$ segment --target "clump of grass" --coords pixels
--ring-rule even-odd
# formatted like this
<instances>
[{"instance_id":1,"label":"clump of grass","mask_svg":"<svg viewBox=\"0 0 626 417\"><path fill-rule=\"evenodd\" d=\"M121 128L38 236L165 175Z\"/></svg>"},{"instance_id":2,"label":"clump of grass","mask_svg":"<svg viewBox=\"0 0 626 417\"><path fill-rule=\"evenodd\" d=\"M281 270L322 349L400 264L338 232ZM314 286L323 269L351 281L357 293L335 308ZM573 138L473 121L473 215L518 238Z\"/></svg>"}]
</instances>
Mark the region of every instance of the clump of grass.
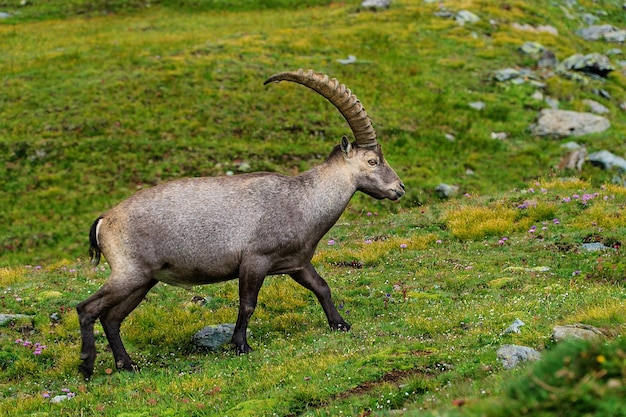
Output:
<instances>
[{"instance_id":1,"label":"clump of grass","mask_svg":"<svg viewBox=\"0 0 626 417\"><path fill-rule=\"evenodd\" d=\"M514 224L517 214L515 210L501 203L489 206L490 207L470 206L465 206L458 208L449 210L444 216L444 220L447 226L455 237L462 240L478 240L487 237L508 235L514 228Z\"/></svg>"},{"instance_id":2,"label":"clump of grass","mask_svg":"<svg viewBox=\"0 0 626 417\"><path fill-rule=\"evenodd\" d=\"M423 250L436 241L438 237L434 234L426 234L424 235L415 235L408 237L367 237L357 242L348 242L345 248L340 244L332 240L332 244L325 248L321 248L316 254L314 258L314 262L318 262L322 261L336 265L343 265L348 266L352 264L356 268L367 267L373 267L391 256L392 253L403 250L414 251L418 251Z\"/></svg>"},{"instance_id":3,"label":"clump of grass","mask_svg":"<svg viewBox=\"0 0 626 417\"><path fill-rule=\"evenodd\" d=\"M0 268L0 286L5 287L17 283L22 282L25 278L25 270L22 268L8 268Z\"/></svg>"}]
</instances>

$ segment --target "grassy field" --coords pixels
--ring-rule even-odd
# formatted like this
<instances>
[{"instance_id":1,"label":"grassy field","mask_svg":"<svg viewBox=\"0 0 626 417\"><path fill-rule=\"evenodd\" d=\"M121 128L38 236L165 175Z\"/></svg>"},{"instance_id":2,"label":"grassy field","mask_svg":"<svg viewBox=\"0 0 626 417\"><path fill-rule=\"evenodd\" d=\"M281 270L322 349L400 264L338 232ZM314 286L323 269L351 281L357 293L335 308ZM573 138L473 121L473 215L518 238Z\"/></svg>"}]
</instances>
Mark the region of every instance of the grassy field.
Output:
<instances>
[{"instance_id":1,"label":"grassy field","mask_svg":"<svg viewBox=\"0 0 626 417\"><path fill-rule=\"evenodd\" d=\"M527 129L545 104L533 98L534 86L494 83L493 72L504 67L532 66L534 61L516 51L526 41L540 42L562 59L574 53L604 52L615 45L584 41L573 33L582 26L580 14L606 12L601 21L626 27L621 1L579 1L576 10L550 1L443 2L453 10L468 9L482 17L478 23L463 26L434 15L438 3L398 0L385 12L360 11L358 3L257 1L231 3L220 1L73 1L0 2L0 9L15 16L0 21L0 260L1 312L29 315L0 327L0 415L134 416L201 415L359 416L376 415L624 415L626 294L623 243L626 232L626 189L610 183L615 173L586 165L581 172L556 171L566 140L533 137ZM87 383L78 377L79 333L75 305L95 291L109 275L106 263L93 270L86 260L88 227L100 213L138 190L173 178L264 170L295 174L321 162L348 129L336 110L316 94L296 85L261 85L270 74L302 67L325 72L347 84L367 108L389 161L407 185L407 195L398 203L378 202L359 194L321 245L313 263L330 284L338 304L353 327L349 333L330 333L315 297L286 278L267 279L251 323L253 354L240 358L227 348L215 354L191 350L190 336L207 324L235 322L238 301L236 282L184 290L159 284L125 323L122 334L130 354L144 369L136 375L116 371L102 330L96 338L99 352L94 378ZM626 116L618 105L626 99L626 75L617 69L605 81L591 80L586 86L561 77L548 78L544 93L559 100L561 109L583 110L586 97L599 101L609 108L610 130L574 139L591 151L606 149L622 157L626 152ZM586 323L601 328L610 343L554 345L549 335L554 324ZM547 355L539 365L505 372L495 355L498 347L507 343L534 347ZM441 182L458 185L462 191L452 200L440 201L433 190ZM512 22L554 26L560 35L512 30ZM599 253L581 250L584 242L600 242L611 248ZM501 333L517 318L527 323L519 334ZM49 398L69 392L72 398L54 405ZM345 66L336 60L355 55L358 62ZM203 307L190 302L196 294L209 300ZM468 104L482 100L487 108L477 112ZM507 132L507 140L492 140L491 132ZM607 91L612 99L600 99L597 89Z\"/></svg>"}]
</instances>

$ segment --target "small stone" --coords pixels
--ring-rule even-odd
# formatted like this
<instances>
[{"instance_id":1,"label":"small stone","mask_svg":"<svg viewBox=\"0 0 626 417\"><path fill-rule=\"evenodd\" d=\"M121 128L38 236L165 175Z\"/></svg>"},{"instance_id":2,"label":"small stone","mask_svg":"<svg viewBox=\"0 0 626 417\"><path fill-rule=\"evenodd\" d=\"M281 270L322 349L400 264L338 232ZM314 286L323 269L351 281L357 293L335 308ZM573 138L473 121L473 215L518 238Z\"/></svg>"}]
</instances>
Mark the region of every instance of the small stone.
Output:
<instances>
[{"instance_id":1,"label":"small stone","mask_svg":"<svg viewBox=\"0 0 626 417\"><path fill-rule=\"evenodd\" d=\"M475 101L477 102L470 102L469 105L472 108L476 110L482 110L486 108L486 104L484 102L480 101Z\"/></svg>"},{"instance_id":2,"label":"small stone","mask_svg":"<svg viewBox=\"0 0 626 417\"><path fill-rule=\"evenodd\" d=\"M563 148L570 151L577 150L581 148L581 145L575 142L571 141L561 144L561 148Z\"/></svg>"},{"instance_id":3,"label":"small stone","mask_svg":"<svg viewBox=\"0 0 626 417\"><path fill-rule=\"evenodd\" d=\"M503 331L503 334L514 333L521 333L521 331L518 327L525 326L525 323L519 319L515 319L515 321L508 327Z\"/></svg>"},{"instance_id":4,"label":"small stone","mask_svg":"<svg viewBox=\"0 0 626 417\"><path fill-rule=\"evenodd\" d=\"M66 395L59 395L50 399L50 402L53 403L59 403L66 400L70 399L70 397Z\"/></svg>"},{"instance_id":5,"label":"small stone","mask_svg":"<svg viewBox=\"0 0 626 417\"><path fill-rule=\"evenodd\" d=\"M440 183L435 189L436 194L441 198L449 198L455 195L459 192L460 187L459 186L444 184L446 183Z\"/></svg>"},{"instance_id":6,"label":"small stone","mask_svg":"<svg viewBox=\"0 0 626 417\"><path fill-rule=\"evenodd\" d=\"M600 103L596 101L588 99L584 99L583 102L590 110L592 113L599 114L604 114L609 113L609 109Z\"/></svg>"},{"instance_id":7,"label":"small stone","mask_svg":"<svg viewBox=\"0 0 626 417\"><path fill-rule=\"evenodd\" d=\"M347 65L351 64L356 63L357 59L356 56L352 55L347 55L349 56L345 59L337 59L337 63L338 62L343 65Z\"/></svg>"},{"instance_id":8,"label":"small stone","mask_svg":"<svg viewBox=\"0 0 626 417\"><path fill-rule=\"evenodd\" d=\"M220 324L218 325L206 326L195 334L192 338L192 344L196 347L216 351L222 346L230 342L235 328L235 324ZM249 329L246 336L250 335Z\"/></svg>"},{"instance_id":9,"label":"small stone","mask_svg":"<svg viewBox=\"0 0 626 417\"><path fill-rule=\"evenodd\" d=\"M506 69L497 70L494 75L494 78L498 81L502 82L510 80L516 78L520 76L520 72L516 69L510 68L504 68Z\"/></svg>"},{"instance_id":10,"label":"small stone","mask_svg":"<svg viewBox=\"0 0 626 417\"><path fill-rule=\"evenodd\" d=\"M497 140L506 140L508 136L509 135L505 132L491 132L491 134L490 135L492 139Z\"/></svg>"},{"instance_id":11,"label":"small stone","mask_svg":"<svg viewBox=\"0 0 626 417\"><path fill-rule=\"evenodd\" d=\"M549 50L544 50L542 54L537 63L538 67L541 68L556 68L558 64L558 60L553 52Z\"/></svg>"},{"instance_id":12,"label":"small stone","mask_svg":"<svg viewBox=\"0 0 626 417\"><path fill-rule=\"evenodd\" d=\"M461 10L455 15L455 19L458 24L462 26L468 23L475 23L479 21L480 19L478 16L471 12L466 10Z\"/></svg>"},{"instance_id":13,"label":"small stone","mask_svg":"<svg viewBox=\"0 0 626 417\"><path fill-rule=\"evenodd\" d=\"M528 347L515 345L503 345L497 352L497 357L501 360L502 364L505 369L511 369L517 366L520 362L529 361L535 361L540 359L541 355L537 350Z\"/></svg>"},{"instance_id":14,"label":"small stone","mask_svg":"<svg viewBox=\"0 0 626 417\"><path fill-rule=\"evenodd\" d=\"M376 10L382 10L390 8L391 0L365 0L361 3L361 7Z\"/></svg>"},{"instance_id":15,"label":"small stone","mask_svg":"<svg viewBox=\"0 0 626 417\"><path fill-rule=\"evenodd\" d=\"M4 12L0 12L0 19L6 19L11 17L13 16L9 13Z\"/></svg>"},{"instance_id":16,"label":"small stone","mask_svg":"<svg viewBox=\"0 0 626 417\"><path fill-rule=\"evenodd\" d=\"M558 100L548 96L546 96L544 102L548 105L550 109L558 109L560 104Z\"/></svg>"},{"instance_id":17,"label":"small stone","mask_svg":"<svg viewBox=\"0 0 626 417\"><path fill-rule=\"evenodd\" d=\"M530 55L535 55L541 53L545 50L545 48L542 44L535 42L525 42L519 49L521 52Z\"/></svg>"},{"instance_id":18,"label":"small stone","mask_svg":"<svg viewBox=\"0 0 626 417\"><path fill-rule=\"evenodd\" d=\"M538 90L534 92L531 97L532 98L535 100L542 101L544 100L544 94L540 91Z\"/></svg>"}]
</instances>

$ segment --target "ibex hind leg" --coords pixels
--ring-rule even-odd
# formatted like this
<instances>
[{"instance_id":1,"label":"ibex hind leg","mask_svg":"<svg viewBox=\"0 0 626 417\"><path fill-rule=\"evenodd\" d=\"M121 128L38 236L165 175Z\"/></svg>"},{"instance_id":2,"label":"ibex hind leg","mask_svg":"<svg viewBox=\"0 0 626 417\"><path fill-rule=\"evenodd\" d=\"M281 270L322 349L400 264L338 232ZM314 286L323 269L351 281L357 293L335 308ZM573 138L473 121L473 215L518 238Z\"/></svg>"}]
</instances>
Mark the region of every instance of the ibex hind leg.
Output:
<instances>
[{"instance_id":1,"label":"ibex hind leg","mask_svg":"<svg viewBox=\"0 0 626 417\"><path fill-rule=\"evenodd\" d=\"M350 326L341 316L332 301L330 288L326 282L317 272L311 263L308 263L305 268L290 275L294 280L304 287L310 290L314 293L321 305L327 317L328 322L331 329L336 330L348 331Z\"/></svg>"},{"instance_id":2,"label":"ibex hind leg","mask_svg":"<svg viewBox=\"0 0 626 417\"><path fill-rule=\"evenodd\" d=\"M111 309L128 299L136 291L146 286L152 279L132 281L123 279L120 275L113 273L109 279L97 292L87 299L77 305L76 309L78 314L81 331L82 346L80 357L82 361L79 370L85 378L89 378L93 373L96 355L95 340L93 330L95 321L101 317Z\"/></svg>"},{"instance_id":3,"label":"ibex hind leg","mask_svg":"<svg viewBox=\"0 0 626 417\"><path fill-rule=\"evenodd\" d=\"M114 357L115 362L117 369L124 369L130 371L139 371L138 367L131 359L126 351L120 336L120 327L122 322L143 300L145 296L158 281L153 279L143 287L136 290L120 303L110 309L100 316L100 320L107 338Z\"/></svg>"}]
</instances>

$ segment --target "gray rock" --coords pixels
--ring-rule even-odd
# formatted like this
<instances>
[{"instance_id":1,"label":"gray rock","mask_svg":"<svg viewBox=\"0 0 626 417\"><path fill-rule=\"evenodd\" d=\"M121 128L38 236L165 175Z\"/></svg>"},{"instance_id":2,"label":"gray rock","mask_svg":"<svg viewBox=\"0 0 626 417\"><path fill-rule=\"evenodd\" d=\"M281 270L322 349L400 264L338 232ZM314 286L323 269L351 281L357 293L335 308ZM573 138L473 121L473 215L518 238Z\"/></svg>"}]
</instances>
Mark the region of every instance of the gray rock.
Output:
<instances>
[{"instance_id":1,"label":"gray rock","mask_svg":"<svg viewBox=\"0 0 626 417\"><path fill-rule=\"evenodd\" d=\"M592 92L597 95L605 99L610 100L611 98L610 93L607 91L603 89L592 89Z\"/></svg>"},{"instance_id":2,"label":"gray rock","mask_svg":"<svg viewBox=\"0 0 626 417\"><path fill-rule=\"evenodd\" d=\"M546 96L544 100L549 107L554 110L559 108L559 104L560 104L558 100L548 96Z\"/></svg>"},{"instance_id":3,"label":"gray rock","mask_svg":"<svg viewBox=\"0 0 626 417\"><path fill-rule=\"evenodd\" d=\"M515 345L503 345L497 352L497 356L505 369L511 369L517 366L520 362L529 361L535 361L540 359L541 355L537 350L528 347Z\"/></svg>"},{"instance_id":4,"label":"gray rock","mask_svg":"<svg viewBox=\"0 0 626 417\"><path fill-rule=\"evenodd\" d=\"M608 247L603 244L599 242L592 242L588 243L583 243L581 246L582 249L587 252L594 252L599 251L610 250L613 248Z\"/></svg>"},{"instance_id":5,"label":"gray rock","mask_svg":"<svg viewBox=\"0 0 626 417\"><path fill-rule=\"evenodd\" d=\"M455 195L459 192L459 186L444 184L446 183L440 183L435 189L436 194L441 198L449 198Z\"/></svg>"},{"instance_id":6,"label":"gray rock","mask_svg":"<svg viewBox=\"0 0 626 417\"><path fill-rule=\"evenodd\" d=\"M530 55L534 55L542 53L545 49L545 48L542 44L535 42L525 42L519 49L522 53Z\"/></svg>"},{"instance_id":7,"label":"gray rock","mask_svg":"<svg viewBox=\"0 0 626 417\"><path fill-rule=\"evenodd\" d=\"M599 21L601 19L600 18L596 16L589 13L585 13L581 15L581 17L584 23L588 25L593 25Z\"/></svg>"},{"instance_id":8,"label":"gray rock","mask_svg":"<svg viewBox=\"0 0 626 417\"><path fill-rule=\"evenodd\" d=\"M599 114L604 114L609 113L609 109L600 103L593 100L588 99L584 99L583 102L590 110L592 113Z\"/></svg>"},{"instance_id":9,"label":"gray rock","mask_svg":"<svg viewBox=\"0 0 626 417\"><path fill-rule=\"evenodd\" d=\"M575 54L567 58L558 65L557 72L564 74L570 71L580 72L589 76L606 78L609 73L615 70L615 66L613 66L607 56L597 53L591 53L586 55L579 54Z\"/></svg>"},{"instance_id":10,"label":"gray rock","mask_svg":"<svg viewBox=\"0 0 626 417\"><path fill-rule=\"evenodd\" d=\"M495 140L505 140L508 138L508 134L505 132L491 132L490 137Z\"/></svg>"},{"instance_id":11,"label":"gray rock","mask_svg":"<svg viewBox=\"0 0 626 417\"><path fill-rule=\"evenodd\" d=\"M377 10L380 9L386 9L390 8L391 0L365 0L361 3L361 7L366 8Z\"/></svg>"},{"instance_id":12,"label":"gray rock","mask_svg":"<svg viewBox=\"0 0 626 417\"><path fill-rule=\"evenodd\" d=\"M583 28L576 31L576 34L586 40L591 41L599 40L604 38L606 34L609 34L618 31L618 29L610 25L606 24L607 25L593 25L586 28Z\"/></svg>"},{"instance_id":13,"label":"gray rock","mask_svg":"<svg viewBox=\"0 0 626 417\"><path fill-rule=\"evenodd\" d=\"M548 33L553 35L558 36L558 31L555 27L548 25L542 25L534 26L527 24L520 24L514 21L511 25L512 28L518 30L537 33Z\"/></svg>"},{"instance_id":14,"label":"gray rock","mask_svg":"<svg viewBox=\"0 0 626 417\"><path fill-rule=\"evenodd\" d=\"M9 13L4 12L0 12L0 19L6 19L11 17L13 16Z\"/></svg>"},{"instance_id":15,"label":"gray rock","mask_svg":"<svg viewBox=\"0 0 626 417\"><path fill-rule=\"evenodd\" d=\"M53 403L59 403L63 401L73 398L67 395L59 395L50 399L50 402Z\"/></svg>"},{"instance_id":16,"label":"gray rock","mask_svg":"<svg viewBox=\"0 0 626 417\"><path fill-rule=\"evenodd\" d=\"M445 9L441 9L433 13L435 16L443 18L452 18L456 15L450 10Z\"/></svg>"},{"instance_id":17,"label":"gray rock","mask_svg":"<svg viewBox=\"0 0 626 417\"><path fill-rule=\"evenodd\" d=\"M480 19L478 16L471 12L466 10L461 10L455 15L455 19L458 24L460 25L464 25L468 23L475 23L479 21Z\"/></svg>"},{"instance_id":18,"label":"gray rock","mask_svg":"<svg viewBox=\"0 0 626 417\"><path fill-rule=\"evenodd\" d=\"M626 161L624 158L617 156L610 152L606 150L591 153L588 157L589 162L606 170L610 169L614 167L621 171L626 172Z\"/></svg>"},{"instance_id":19,"label":"gray rock","mask_svg":"<svg viewBox=\"0 0 626 417\"><path fill-rule=\"evenodd\" d=\"M609 42L624 43L626 40L626 30L618 30L613 32L607 33L604 35L604 39Z\"/></svg>"},{"instance_id":20,"label":"gray rock","mask_svg":"<svg viewBox=\"0 0 626 417\"><path fill-rule=\"evenodd\" d=\"M222 346L229 343L234 332L235 324L220 324L218 325L206 326L195 334L192 338L192 344L196 347L213 351L217 351ZM250 332L248 330L246 335L250 336Z\"/></svg>"},{"instance_id":21,"label":"gray rock","mask_svg":"<svg viewBox=\"0 0 626 417\"><path fill-rule=\"evenodd\" d=\"M13 320L32 317L32 316L21 314L0 314L0 325L4 325Z\"/></svg>"},{"instance_id":22,"label":"gray rock","mask_svg":"<svg viewBox=\"0 0 626 417\"><path fill-rule=\"evenodd\" d=\"M581 145L576 142L570 141L571 142L562 143L560 147L567 150L571 151L581 149Z\"/></svg>"},{"instance_id":23,"label":"gray rock","mask_svg":"<svg viewBox=\"0 0 626 417\"><path fill-rule=\"evenodd\" d=\"M470 102L469 105L472 108L476 110L481 110L485 109L486 105L484 102L480 101L475 101L477 102Z\"/></svg>"},{"instance_id":24,"label":"gray rock","mask_svg":"<svg viewBox=\"0 0 626 417\"><path fill-rule=\"evenodd\" d=\"M604 334L597 328L593 326L582 324L572 324L574 325L556 326L553 329L552 338L556 343L567 339L574 339L595 340L604 338Z\"/></svg>"},{"instance_id":25,"label":"gray rock","mask_svg":"<svg viewBox=\"0 0 626 417\"><path fill-rule=\"evenodd\" d=\"M610 122L604 117L588 113L554 109L542 109L536 121L530 127L532 135L541 136L565 137L574 136L580 136L591 133L602 132L610 127Z\"/></svg>"},{"instance_id":26,"label":"gray rock","mask_svg":"<svg viewBox=\"0 0 626 417\"><path fill-rule=\"evenodd\" d=\"M521 333L521 331L518 327L525 326L525 323L519 319L515 319L515 321L508 327L503 331L503 334L514 333Z\"/></svg>"},{"instance_id":27,"label":"gray rock","mask_svg":"<svg viewBox=\"0 0 626 417\"><path fill-rule=\"evenodd\" d=\"M348 55L348 58L346 59L337 59L337 62L341 63L339 64L347 65L352 64L357 62L356 56L352 55Z\"/></svg>"},{"instance_id":28,"label":"gray rock","mask_svg":"<svg viewBox=\"0 0 626 417\"><path fill-rule=\"evenodd\" d=\"M520 76L520 71L516 69L510 68L504 68L506 69L497 70L494 75L494 78L498 81L502 82L510 80L516 78Z\"/></svg>"},{"instance_id":29,"label":"gray rock","mask_svg":"<svg viewBox=\"0 0 626 417\"><path fill-rule=\"evenodd\" d=\"M553 52L549 50L544 50L542 54L537 63L538 67L541 68L556 68L558 65L558 60Z\"/></svg>"}]
</instances>

